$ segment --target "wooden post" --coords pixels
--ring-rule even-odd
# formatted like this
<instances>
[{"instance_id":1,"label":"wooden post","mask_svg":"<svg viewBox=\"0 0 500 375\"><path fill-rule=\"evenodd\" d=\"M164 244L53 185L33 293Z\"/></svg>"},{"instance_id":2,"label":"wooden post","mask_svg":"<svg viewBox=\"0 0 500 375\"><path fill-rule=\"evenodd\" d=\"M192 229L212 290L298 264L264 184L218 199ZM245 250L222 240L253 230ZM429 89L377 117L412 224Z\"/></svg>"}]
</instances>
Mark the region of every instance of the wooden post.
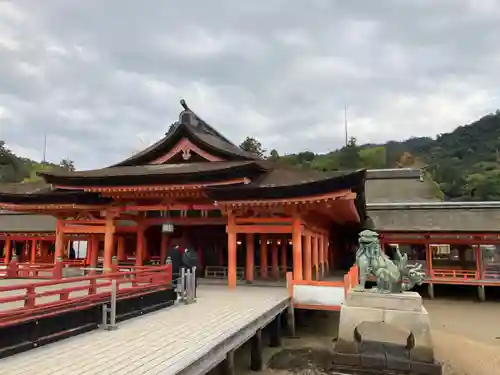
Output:
<instances>
[{"instance_id":1,"label":"wooden post","mask_svg":"<svg viewBox=\"0 0 500 375\"><path fill-rule=\"evenodd\" d=\"M272 260L271 265L272 263L272 268L273 278L277 279L278 277L279 279L279 259L278 248L277 239L273 239L272 248L271 246L272 252Z\"/></svg>"},{"instance_id":2,"label":"wooden post","mask_svg":"<svg viewBox=\"0 0 500 375\"><path fill-rule=\"evenodd\" d=\"M145 241L144 237L145 227L144 225L140 220L137 224L136 244L135 265L137 266L141 266L143 265L144 253L144 249Z\"/></svg>"},{"instance_id":3,"label":"wooden post","mask_svg":"<svg viewBox=\"0 0 500 375\"><path fill-rule=\"evenodd\" d=\"M262 330L258 329L255 334L251 340L251 356L250 367L252 371L261 371L263 367L263 349Z\"/></svg>"},{"instance_id":4,"label":"wooden post","mask_svg":"<svg viewBox=\"0 0 500 375\"><path fill-rule=\"evenodd\" d=\"M65 243L64 242L64 228L63 219L59 218L58 217L56 224L56 235L55 246L54 261L55 263L57 259L61 259L63 258L64 248Z\"/></svg>"},{"instance_id":5,"label":"wooden post","mask_svg":"<svg viewBox=\"0 0 500 375\"><path fill-rule=\"evenodd\" d=\"M425 244L426 260L426 276L432 278L432 251L428 242L428 238Z\"/></svg>"},{"instance_id":6,"label":"wooden post","mask_svg":"<svg viewBox=\"0 0 500 375\"><path fill-rule=\"evenodd\" d=\"M91 252L90 263L90 267L95 268L96 268L98 264L99 250L99 239L97 235L93 234L91 237L90 244Z\"/></svg>"},{"instance_id":7,"label":"wooden post","mask_svg":"<svg viewBox=\"0 0 500 375\"><path fill-rule=\"evenodd\" d=\"M476 245L474 246L476 262L477 279L481 280L482 279L483 279L484 268L482 265L482 253L480 247L480 245Z\"/></svg>"},{"instance_id":8,"label":"wooden post","mask_svg":"<svg viewBox=\"0 0 500 375\"><path fill-rule=\"evenodd\" d=\"M312 259L315 271L315 280L319 280L319 264L318 249L318 245L317 236L313 235L312 238Z\"/></svg>"},{"instance_id":9,"label":"wooden post","mask_svg":"<svg viewBox=\"0 0 500 375\"><path fill-rule=\"evenodd\" d=\"M255 255L254 238L254 234L250 233L246 235L246 258L245 269L246 281L251 283L254 279L254 267Z\"/></svg>"},{"instance_id":10,"label":"wooden post","mask_svg":"<svg viewBox=\"0 0 500 375\"><path fill-rule=\"evenodd\" d=\"M36 263L36 253L37 241L36 239L32 239L31 244L30 262L31 263Z\"/></svg>"},{"instance_id":11,"label":"wooden post","mask_svg":"<svg viewBox=\"0 0 500 375\"><path fill-rule=\"evenodd\" d=\"M4 263L5 265L9 264L11 256L12 245L12 241L7 237L5 238L4 251Z\"/></svg>"},{"instance_id":12,"label":"wooden post","mask_svg":"<svg viewBox=\"0 0 500 375\"><path fill-rule=\"evenodd\" d=\"M287 271L287 248L288 240L287 238L283 238L282 240L281 247L281 262L282 274L283 276L286 275Z\"/></svg>"},{"instance_id":13,"label":"wooden post","mask_svg":"<svg viewBox=\"0 0 500 375\"><path fill-rule=\"evenodd\" d=\"M281 318L281 314L278 314L270 324L270 346L273 347L277 347L281 346L282 342Z\"/></svg>"},{"instance_id":14,"label":"wooden post","mask_svg":"<svg viewBox=\"0 0 500 375\"><path fill-rule=\"evenodd\" d=\"M310 234L311 233L306 233L304 237L304 267L303 271L304 279L308 281L312 281L312 263L311 244L312 238Z\"/></svg>"},{"instance_id":15,"label":"wooden post","mask_svg":"<svg viewBox=\"0 0 500 375\"><path fill-rule=\"evenodd\" d=\"M323 243L324 255L325 262L326 266L326 272L328 276L330 272L330 268L329 247L329 239L328 241L329 236L325 234L322 238Z\"/></svg>"},{"instance_id":16,"label":"wooden post","mask_svg":"<svg viewBox=\"0 0 500 375\"><path fill-rule=\"evenodd\" d=\"M167 255L167 246L168 238L166 233L162 233L161 236L160 258L160 265L164 265L166 261ZM201 257L198 258L201 260Z\"/></svg>"},{"instance_id":17,"label":"wooden post","mask_svg":"<svg viewBox=\"0 0 500 375\"><path fill-rule=\"evenodd\" d=\"M237 276L236 272L237 262L237 237L235 225L235 219L233 213L230 211L228 214L227 236L228 242L228 288L235 288L237 283Z\"/></svg>"},{"instance_id":18,"label":"wooden post","mask_svg":"<svg viewBox=\"0 0 500 375\"><path fill-rule=\"evenodd\" d=\"M224 375L234 375L235 373L234 352L234 350L230 350L226 355L226 356L225 360L221 363L221 374Z\"/></svg>"},{"instance_id":19,"label":"wooden post","mask_svg":"<svg viewBox=\"0 0 500 375\"><path fill-rule=\"evenodd\" d=\"M302 241L301 224L300 215L295 215L292 225L292 235L293 257L293 280L303 280L302 263Z\"/></svg>"},{"instance_id":20,"label":"wooden post","mask_svg":"<svg viewBox=\"0 0 500 375\"><path fill-rule=\"evenodd\" d=\"M114 250L114 231L115 233L114 217L109 213L107 213L106 216L105 228L104 245L104 263L103 268L108 271L112 269L112 261Z\"/></svg>"},{"instance_id":21,"label":"wooden post","mask_svg":"<svg viewBox=\"0 0 500 375\"><path fill-rule=\"evenodd\" d=\"M117 239L117 261L121 261L125 260L125 238L122 236L117 236L116 241Z\"/></svg>"},{"instance_id":22,"label":"wooden post","mask_svg":"<svg viewBox=\"0 0 500 375\"><path fill-rule=\"evenodd\" d=\"M262 279L266 279L268 276L268 253L267 236L263 235L261 235L260 254L260 275Z\"/></svg>"},{"instance_id":23,"label":"wooden post","mask_svg":"<svg viewBox=\"0 0 500 375\"><path fill-rule=\"evenodd\" d=\"M317 242L319 259L319 263L321 270L321 276L324 277L325 273L325 264L324 249L323 234L320 234L320 235L316 237Z\"/></svg>"}]
</instances>

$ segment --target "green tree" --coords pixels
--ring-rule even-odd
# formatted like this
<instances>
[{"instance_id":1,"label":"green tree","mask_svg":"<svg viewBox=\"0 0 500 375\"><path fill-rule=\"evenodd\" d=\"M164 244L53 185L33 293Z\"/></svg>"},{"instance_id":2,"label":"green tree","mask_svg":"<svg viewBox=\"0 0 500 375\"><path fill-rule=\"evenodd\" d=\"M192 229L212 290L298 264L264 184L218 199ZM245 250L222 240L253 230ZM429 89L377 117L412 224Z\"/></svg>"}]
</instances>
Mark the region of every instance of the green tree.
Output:
<instances>
[{"instance_id":1,"label":"green tree","mask_svg":"<svg viewBox=\"0 0 500 375\"><path fill-rule=\"evenodd\" d=\"M22 160L12 153L6 146L5 142L0 140L0 182L5 183L13 183L22 181L26 174L26 170L22 161Z\"/></svg>"},{"instance_id":2,"label":"green tree","mask_svg":"<svg viewBox=\"0 0 500 375\"><path fill-rule=\"evenodd\" d=\"M62 159L58 166L67 171L75 171L75 168L74 161L65 158L63 159Z\"/></svg>"},{"instance_id":3,"label":"green tree","mask_svg":"<svg viewBox=\"0 0 500 375\"><path fill-rule=\"evenodd\" d=\"M252 137L246 137L244 141L241 143L239 147L243 150L253 154L261 158L263 158L266 151L263 147L261 143L256 138Z\"/></svg>"},{"instance_id":4,"label":"green tree","mask_svg":"<svg viewBox=\"0 0 500 375\"><path fill-rule=\"evenodd\" d=\"M386 152L385 147L381 146L373 147L364 148L360 149L359 153L362 163L363 167L373 169L378 169L385 168L387 163L386 162Z\"/></svg>"},{"instance_id":5,"label":"green tree","mask_svg":"<svg viewBox=\"0 0 500 375\"><path fill-rule=\"evenodd\" d=\"M361 157L359 152L359 148L356 143L356 139L352 136L349 140L347 145L340 149L339 154L339 164L340 168L348 170L357 169L361 168L363 165Z\"/></svg>"},{"instance_id":6,"label":"green tree","mask_svg":"<svg viewBox=\"0 0 500 375\"><path fill-rule=\"evenodd\" d=\"M275 149L273 149L270 151L270 155L268 159L272 161L276 161L279 160L280 157L278 151Z\"/></svg>"}]
</instances>

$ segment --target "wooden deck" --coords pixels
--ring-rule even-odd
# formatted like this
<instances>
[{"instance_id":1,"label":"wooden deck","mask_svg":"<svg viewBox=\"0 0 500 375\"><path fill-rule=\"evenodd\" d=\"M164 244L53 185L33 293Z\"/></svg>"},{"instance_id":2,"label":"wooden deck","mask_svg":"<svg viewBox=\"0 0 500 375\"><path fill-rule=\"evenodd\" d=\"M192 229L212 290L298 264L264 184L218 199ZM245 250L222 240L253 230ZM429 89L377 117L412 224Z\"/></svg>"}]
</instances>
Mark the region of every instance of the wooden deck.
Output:
<instances>
[{"instance_id":1,"label":"wooden deck","mask_svg":"<svg viewBox=\"0 0 500 375\"><path fill-rule=\"evenodd\" d=\"M150 375L171 375L178 374L187 375L204 374L223 360L228 350L238 347L252 337L256 330L266 325L280 312L288 306L289 300L286 288L268 288L239 286L231 292L227 287L203 285L199 288L197 302L190 305L179 305L124 322L114 331L94 331L7 358L2 360L0 366L0 375Z\"/></svg>"}]
</instances>

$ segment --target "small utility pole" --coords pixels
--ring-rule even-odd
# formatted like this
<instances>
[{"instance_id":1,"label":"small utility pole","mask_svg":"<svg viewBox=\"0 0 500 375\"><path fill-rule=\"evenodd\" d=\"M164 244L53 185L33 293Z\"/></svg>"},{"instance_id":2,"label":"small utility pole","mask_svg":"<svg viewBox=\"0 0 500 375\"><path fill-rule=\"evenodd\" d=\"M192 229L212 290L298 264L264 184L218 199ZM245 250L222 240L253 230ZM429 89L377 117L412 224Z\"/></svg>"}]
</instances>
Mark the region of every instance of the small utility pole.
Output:
<instances>
[{"instance_id":1,"label":"small utility pole","mask_svg":"<svg viewBox=\"0 0 500 375\"><path fill-rule=\"evenodd\" d=\"M44 164L46 163L46 159L47 143L47 134L45 131L44 136L43 153L42 164Z\"/></svg>"},{"instance_id":2,"label":"small utility pole","mask_svg":"<svg viewBox=\"0 0 500 375\"><path fill-rule=\"evenodd\" d=\"M345 145L347 148L348 142L348 129L347 112L347 104L345 104L344 107L344 122L345 140Z\"/></svg>"}]
</instances>

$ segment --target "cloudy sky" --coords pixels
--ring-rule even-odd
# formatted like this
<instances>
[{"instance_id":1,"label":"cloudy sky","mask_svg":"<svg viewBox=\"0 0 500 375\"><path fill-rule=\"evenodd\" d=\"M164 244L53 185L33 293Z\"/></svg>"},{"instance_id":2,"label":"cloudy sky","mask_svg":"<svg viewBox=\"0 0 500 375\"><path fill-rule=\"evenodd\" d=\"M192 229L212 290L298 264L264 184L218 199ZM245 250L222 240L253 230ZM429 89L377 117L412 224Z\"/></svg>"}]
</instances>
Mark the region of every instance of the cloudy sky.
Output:
<instances>
[{"instance_id":1,"label":"cloudy sky","mask_svg":"<svg viewBox=\"0 0 500 375\"><path fill-rule=\"evenodd\" d=\"M127 157L140 148L161 138L178 116L181 97L204 119L234 142L239 142L247 135L257 137L268 149L275 148L281 153L308 150L323 152L340 147L343 141L343 107L347 103L350 134L362 142L377 142L446 132L500 108L500 0L254 0L250 1L220 0L86 0L0 0L0 135L15 152L39 160L42 156L44 133L48 135L47 158L55 162L66 156L75 161L78 169L103 167Z\"/></svg>"}]
</instances>

